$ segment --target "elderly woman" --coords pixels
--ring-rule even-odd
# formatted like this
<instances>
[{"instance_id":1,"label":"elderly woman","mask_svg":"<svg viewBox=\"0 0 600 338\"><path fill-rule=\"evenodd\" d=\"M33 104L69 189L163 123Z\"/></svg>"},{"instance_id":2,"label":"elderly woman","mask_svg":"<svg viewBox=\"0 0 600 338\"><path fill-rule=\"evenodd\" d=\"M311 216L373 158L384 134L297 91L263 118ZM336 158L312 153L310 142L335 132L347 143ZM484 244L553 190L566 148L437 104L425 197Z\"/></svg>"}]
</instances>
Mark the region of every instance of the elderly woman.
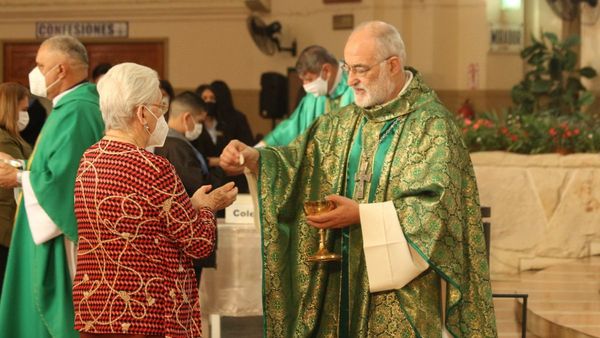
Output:
<instances>
[{"instance_id":1,"label":"elderly woman","mask_svg":"<svg viewBox=\"0 0 600 338\"><path fill-rule=\"evenodd\" d=\"M143 148L163 145L168 129L163 116L167 108L161 104L162 97L156 72L147 67L131 63L115 65L99 82L100 106L107 131L105 137L87 150L81 160L75 188L75 208L79 229L79 242L76 274L73 286L73 297L75 313L75 328L81 332L81 337L201 337L201 325L197 286L195 282L192 259L206 257L214 248L216 223L214 213L232 203L238 192L232 183L208 193L210 186L203 186L189 199L172 165L163 158L148 152Z\"/></svg>"}]
</instances>

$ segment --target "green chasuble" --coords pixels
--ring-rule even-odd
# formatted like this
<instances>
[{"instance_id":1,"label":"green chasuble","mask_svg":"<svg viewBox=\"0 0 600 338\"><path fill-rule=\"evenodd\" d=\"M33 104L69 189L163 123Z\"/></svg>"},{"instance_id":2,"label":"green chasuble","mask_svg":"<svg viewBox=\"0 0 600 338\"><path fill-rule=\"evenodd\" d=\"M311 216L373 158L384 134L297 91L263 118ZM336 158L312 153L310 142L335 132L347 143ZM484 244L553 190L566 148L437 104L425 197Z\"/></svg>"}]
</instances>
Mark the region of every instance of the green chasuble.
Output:
<instances>
[{"instance_id":1,"label":"green chasuble","mask_svg":"<svg viewBox=\"0 0 600 338\"><path fill-rule=\"evenodd\" d=\"M446 306L446 328L455 337L496 337L496 330L488 268L475 178L469 154L451 115L415 71L411 70L415 76L404 94L385 105L366 110L353 104L334 112L321 116L306 132L287 147L261 148L258 179L259 207L263 246L264 320L266 337L440 337L442 330L442 301ZM371 160L369 167L374 181L366 185L365 192L359 203L393 202L403 232L409 244L430 264L429 268L400 289L370 293L360 225L352 225L344 230L327 230L327 247L344 256L343 262L311 263L306 259L318 250L318 230L306 224L302 209L303 201L319 199L331 194L353 196L347 183L355 180L348 173L355 172L360 159L368 156ZM440 279L444 279L448 285L446 299L441 300Z\"/></svg>"},{"instance_id":2,"label":"green chasuble","mask_svg":"<svg viewBox=\"0 0 600 338\"><path fill-rule=\"evenodd\" d=\"M47 337L79 337L78 332L74 330L74 313L72 299L72 286L66 258L64 235L70 240L76 242L78 233L74 209L74 184L80 158L85 150L100 139L103 135L104 126L99 108L98 95L94 84L85 83L68 93L57 102L44 125L32 154L27 164L34 193L40 205L63 234L37 246L33 241L23 199L20 199L9 254L5 280L0 303L0 337L42 338Z\"/></svg>"},{"instance_id":3,"label":"green chasuble","mask_svg":"<svg viewBox=\"0 0 600 338\"><path fill-rule=\"evenodd\" d=\"M331 111L335 111L342 107L346 106L354 101L354 95L352 90L347 83L347 74L339 69L342 73L340 81L332 93L327 95L315 97L313 94L307 94L303 97L298 106L290 116L289 118L283 121L262 140L269 146L280 146L287 145L306 130L316 118Z\"/></svg>"}]
</instances>

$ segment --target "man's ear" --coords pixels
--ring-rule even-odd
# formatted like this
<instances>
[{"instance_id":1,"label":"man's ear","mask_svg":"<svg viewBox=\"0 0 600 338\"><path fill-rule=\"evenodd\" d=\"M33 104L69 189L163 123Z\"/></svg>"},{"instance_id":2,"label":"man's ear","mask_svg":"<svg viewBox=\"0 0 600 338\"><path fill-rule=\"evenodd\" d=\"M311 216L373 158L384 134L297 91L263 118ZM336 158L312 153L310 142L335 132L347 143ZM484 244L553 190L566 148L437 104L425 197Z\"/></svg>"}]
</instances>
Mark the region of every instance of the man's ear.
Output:
<instances>
[{"instance_id":1,"label":"man's ear","mask_svg":"<svg viewBox=\"0 0 600 338\"><path fill-rule=\"evenodd\" d=\"M400 58L396 56L390 58L389 63L390 67L390 71L392 74L396 74L402 72L404 67L402 62Z\"/></svg>"},{"instance_id":2,"label":"man's ear","mask_svg":"<svg viewBox=\"0 0 600 338\"><path fill-rule=\"evenodd\" d=\"M57 76L61 79L66 77L68 69L68 65L67 65L64 63L59 63L57 67L58 72Z\"/></svg>"},{"instance_id":3,"label":"man's ear","mask_svg":"<svg viewBox=\"0 0 600 338\"><path fill-rule=\"evenodd\" d=\"M331 77L332 73L332 67L329 63L325 63L322 67L322 72L326 73L327 75L327 76Z\"/></svg>"}]
</instances>

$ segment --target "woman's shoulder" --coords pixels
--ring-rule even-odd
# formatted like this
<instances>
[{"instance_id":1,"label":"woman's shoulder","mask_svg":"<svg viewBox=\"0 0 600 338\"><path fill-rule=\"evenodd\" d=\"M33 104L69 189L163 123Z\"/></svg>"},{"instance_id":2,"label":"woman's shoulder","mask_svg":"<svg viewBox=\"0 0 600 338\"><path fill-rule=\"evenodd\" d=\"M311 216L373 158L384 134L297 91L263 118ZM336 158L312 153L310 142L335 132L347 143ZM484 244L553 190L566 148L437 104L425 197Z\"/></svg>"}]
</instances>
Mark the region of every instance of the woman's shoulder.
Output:
<instances>
[{"instance_id":1,"label":"woman's shoulder","mask_svg":"<svg viewBox=\"0 0 600 338\"><path fill-rule=\"evenodd\" d=\"M17 147L20 147L21 145L19 141L15 136L11 135L8 131L3 128L0 128L0 144L4 146L8 146L13 145Z\"/></svg>"}]
</instances>

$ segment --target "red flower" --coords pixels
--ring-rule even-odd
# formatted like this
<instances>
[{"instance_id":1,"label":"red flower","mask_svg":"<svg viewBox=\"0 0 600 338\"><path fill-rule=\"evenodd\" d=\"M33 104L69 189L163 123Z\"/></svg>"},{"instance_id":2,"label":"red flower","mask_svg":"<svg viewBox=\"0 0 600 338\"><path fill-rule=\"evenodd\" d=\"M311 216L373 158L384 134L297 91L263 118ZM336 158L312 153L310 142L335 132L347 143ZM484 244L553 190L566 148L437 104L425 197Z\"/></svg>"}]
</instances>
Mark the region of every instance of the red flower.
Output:
<instances>
[{"instance_id":1,"label":"red flower","mask_svg":"<svg viewBox=\"0 0 600 338\"><path fill-rule=\"evenodd\" d=\"M518 140L518 137L515 135L511 135L510 138L512 142L514 142Z\"/></svg>"},{"instance_id":2,"label":"red flower","mask_svg":"<svg viewBox=\"0 0 600 338\"><path fill-rule=\"evenodd\" d=\"M574 136L575 135L579 135L580 134L580 130L577 128L576 127L573 131Z\"/></svg>"},{"instance_id":3,"label":"red flower","mask_svg":"<svg viewBox=\"0 0 600 338\"><path fill-rule=\"evenodd\" d=\"M549 134L552 136L556 136L557 134L557 133L556 129L552 128L549 129Z\"/></svg>"},{"instance_id":4,"label":"red flower","mask_svg":"<svg viewBox=\"0 0 600 338\"><path fill-rule=\"evenodd\" d=\"M469 126L473 123L471 119L467 118L465 118L464 121L465 126Z\"/></svg>"},{"instance_id":5,"label":"red flower","mask_svg":"<svg viewBox=\"0 0 600 338\"><path fill-rule=\"evenodd\" d=\"M509 131L507 127L502 127L500 130L502 134L506 135L509 134Z\"/></svg>"}]
</instances>

